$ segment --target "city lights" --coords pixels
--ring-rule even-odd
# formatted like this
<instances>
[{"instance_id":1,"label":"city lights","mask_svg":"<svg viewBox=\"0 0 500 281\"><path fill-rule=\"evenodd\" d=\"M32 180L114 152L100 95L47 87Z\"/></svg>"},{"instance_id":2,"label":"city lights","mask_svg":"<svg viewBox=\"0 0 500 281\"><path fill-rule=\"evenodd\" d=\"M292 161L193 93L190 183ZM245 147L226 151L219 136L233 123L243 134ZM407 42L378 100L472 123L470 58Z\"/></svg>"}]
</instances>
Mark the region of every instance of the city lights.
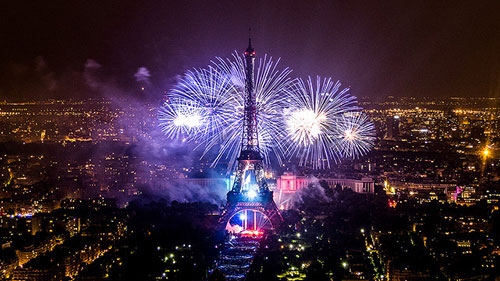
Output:
<instances>
[{"instance_id":1,"label":"city lights","mask_svg":"<svg viewBox=\"0 0 500 281\"><path fill-rule=\"evenodd\" d=\"M287 171L284 175L267 167L261 174L272 186L281 213L296 208L290 197L304 195L323 200L321 204L301 202L306 208L296 214L296 223L285 227L291 230L281 233L273 229L265 215L252 209L236 212L228 239L223 243L209 246L225 255L225 263L218 263L230 271L234 269L233 260L244 265L243 271L249 267L257 250L276 251L271 243L258 245L266 235L276 235L277 256L265 255L264 261L278 259L285 262L277 275L286 278L306 278L312 255L319 260L328 259L321 253L313 252L317 245L327 249L338 239L364 241L362 247L355 243L336 244L348 254L337 265L347 277L364 278L373 272L381 280L386 268L403 275L411 274L426 278L433 271L412 272L387 261L398 260L402 256L434 255L442 262L441 256L459 258L465 255L475 255L479 252L474 246L480 238L491 242L479 251L485 258L477 258L481 274L485 275L496 266L494 259L496 242L488 239L492 223L490 219L469 211L471 206L493 215L498 209L499 192L494 187L498 166L495 153L497 134L494 130L480 130L479 126L486 127L491 121L488 111L462 109L458 117L448 116L444 110L429 110L422 106L405 109L363 110L376 125L385 122L397 113L402 121L391 128L391 138L386 140L386 127L377 135L376 153L354 160L347 168L340 165L333 174L326 170L314 177ZM142 222L152 222L158 213L176 214L185 207L174 221L181 228L184 222L198 221L202 217L211 231L216 228L214 217L222 214L220 210L206 209L188 200L215 198L210 189L221 181L223 190L231 189L230 180L189 178L190 174L209 170L210 160L201 160L193 164L177 163L175 158L160 163L130 153L130 147L138 144L131 140L141 138L144 132L134 131L134 136L122 123L110 123L90 133L83 123L76 126L75 131L63 133L64 120L57 115L45 121L31 118L44 115L44 103L28 109L23 105L6 104L14 114L26 114L26 123L20 123L10 136L19 142L19 147L0 154L3 197L0 206L0 218L8 235L22 235L34 238L35 245L5 244L6 250L12 252L13 259L7 259L0 275L19 276L30 274L39 260L60 251L58 247L68 247L79 255L56 257L58 263L67 265L60 274L71 276L85 275L86 261L105 260L111 255L118 255L109 261L118 272L122 266L132 267L126 256L139 254L130 233L143 233L147 240L157 237L174 237L157 227L142 228ZM155 252L147 259L159 261L163 267L157 277L164 281L186 270L185 264L196 264L202 271L207 262L195 258L204 255L203 247L193 246L213 242L183 236L173 245L154 240L148 253ZM103 197L107 194L126 194L132 199L139 194L136 185L151 182L159 191L176 190L172 187L184 182L178 205L158 204L138 206L128 202L122 209ZM257 182L245 172L240 204L257 204L262 197ZM363 218L363 222L352 223L360 209L353 203L361 199L370 204L385 202L385 210L377 213L378 219ZM68 102L64 109L72 123L78 121L80 111L89 110L83 120L88 120L100 103L91 101L81 105ZM126 148L123 152L103 150L81 160L67 157L116 138L114 145ZM71 196L78 197L79 188L86 185L96 187L99 197L89 200L57 197L59 187L64 186L72 192ZM131 120L142 111L156 112L149 107L139 108L130 107L126 110L103 109L103 116ZM196 131L198 123L204 121L195 110L178 118L178 124ZM386 224L395 215L408 223L408 232L397 230ZM429 246L419 251L417 239L428 226L438 234L426 233L430 237L420 240ZM437 236L453 245L451 253L447 247L435 248L430 247ZM443 216L430 219L426 210L435 206L446 211ZM52 155L43 151L46 145L63 148L69 152ZM107 242L103 248L91 241L85 251L77 241L91 239ZM347 142L356 137L354 130L342 129L341 139ZM82 210L99 210L100 215L82 220ZM97 269L103 276L115 274L105 269L109 264L103 262L103 267ZM45 140L40 140L41 129L33 126L38 121L46 132ZM57 183L53 188L42 185L46 177ZM331 212L343 212L348 220L338 220ZM353 261L366 257L369 261L359 266ZM307 189L319 181L323 190ZM380 184L386 195L380 196L375 190ZM40 152L22 150L30 146L39 148ZM80 267L69 267L69 261L84 265ZM445 154L436 152L443 147L449 149ZM200 193L199 197L191 199L185 196ZM38 233L44 233L45 238L38 241ZM127 245L120 244L121 239L129 239ZM335 272L335 266L331 265L327 272ZM333 224L336 228L335 235L330 231ZM349 174L358 174L357 178L349 178ZM22 130L30 124L30 132ZM54 179L47 169L57 175ZM192 189L195 184L204 188ZM429 128L423 135L421 128ZM326 215L317 216L317 210ZM459 272L469 272L466 267ZM467 122L458 120L467 117ZM80 182L85 177L89 182Z\"/></svg>"},{"instance_id":2,"label":"city lights","mask_svg":"<svg viewBox=\"0 0 500 281\"><path fill-rule=\"evenodd\" d=\"M190 280L287 280L499 280L500 273L500 121L498 38L500 1L460 1L459 6L437 1L357 1L339 5L338 1L295 1L290 9L277 1L218 1L214 6L201 1L154 1L146 4L134 0L118 6L102 1L72 1L67 6L53 1L8 1L2 6L0 80L0 280L152 280L163 281ZM239 29L248 21L255 30Z\"/></svg>"}]
</instances>

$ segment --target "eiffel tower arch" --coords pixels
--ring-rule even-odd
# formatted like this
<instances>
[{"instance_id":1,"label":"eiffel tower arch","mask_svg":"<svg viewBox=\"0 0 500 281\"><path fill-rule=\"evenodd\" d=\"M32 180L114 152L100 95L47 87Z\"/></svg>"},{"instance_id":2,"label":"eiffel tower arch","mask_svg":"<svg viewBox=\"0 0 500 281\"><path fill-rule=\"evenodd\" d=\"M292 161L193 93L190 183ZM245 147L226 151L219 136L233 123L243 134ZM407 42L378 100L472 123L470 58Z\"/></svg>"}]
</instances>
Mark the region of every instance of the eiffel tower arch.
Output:
<instances>
[{"instance_id":1,"label":"eiffel tower arch","mask_svg":"<svg viewBox=\"0 0 500 281\"><path fill-rule=\"evenodd\" d=\"M276 228L283 220L279 211L273 199L273 192L269 190L264 175L263 159L261 155L258 140L257 120L256 97L254 90L254 70L255 52L251 45L251 40L249 37L249 45L245 52L246 69L245 90L245 99L243 133L240 154L237 159L238 163L234 184L231 190L227 195L227 203L220 219L219 222L222 227L226 227L237 214L241 214L241 228L248 229L257 228L257 216L262 220L268 220L268 223L262 225L266 228ZM253 214L253 222L251 217Z\"/></svg>"}]
</instances>

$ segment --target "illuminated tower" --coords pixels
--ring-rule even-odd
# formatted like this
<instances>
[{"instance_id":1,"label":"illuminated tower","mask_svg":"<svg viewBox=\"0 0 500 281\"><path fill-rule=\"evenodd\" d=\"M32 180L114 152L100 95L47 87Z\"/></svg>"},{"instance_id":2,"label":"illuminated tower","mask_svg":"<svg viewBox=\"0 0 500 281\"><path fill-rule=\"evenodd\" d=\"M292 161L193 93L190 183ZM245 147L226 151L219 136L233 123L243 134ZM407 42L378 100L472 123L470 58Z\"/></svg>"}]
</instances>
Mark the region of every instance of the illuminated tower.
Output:
<instances>
[{"instance_id":1,"label":"illuminated tower","mask_svg":"<svg viewBox=\"0 0 500 281\"><path fill-rule=\"evenodd\" d=\"M251 40L249 37L249 45L245 52L246 71L244 117L242 141L240 154L237 159L238 163L234 184L231 191L227 193L227 204L220 221L224 226L231 221L233 217L240 218L240 222L243 229L250 229L257 230L258 225L263 226L263 221L269 221L268 227L275 227L283 220L273 200L273 192L270 191L264 178L263 159L260 152L258 138L257 112L256 103L256 94L254 91L254 70L255 52L251 45Z\"/></svg>"}]
</instances>

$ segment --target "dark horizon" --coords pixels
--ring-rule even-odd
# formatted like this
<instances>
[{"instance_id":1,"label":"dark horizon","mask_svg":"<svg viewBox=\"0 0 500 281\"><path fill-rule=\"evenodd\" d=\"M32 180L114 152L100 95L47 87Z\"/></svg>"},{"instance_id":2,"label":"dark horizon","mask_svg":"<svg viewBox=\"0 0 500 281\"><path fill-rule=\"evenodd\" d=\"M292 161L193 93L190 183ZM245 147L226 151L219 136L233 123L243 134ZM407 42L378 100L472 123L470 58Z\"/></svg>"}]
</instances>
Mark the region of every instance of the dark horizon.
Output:
<instances>
[{"instance_id":1,"label":"dark horizon","mask_svg":"<svg viewBox=\"0 0 500 281\"><path fill-rule=\"evenodd\" d=\"M426 1L417 4L394 1L378 4L359 1L346 3L323 1L312 3L254 1L252 7L230 1L207 2L203 1L180 2L154 1L143 3L132 1L90 3L83 1L25 2L5 3L0 28L0 99L21 100L54 98L129 97L159 100L180 74L191 67L206 67L215 56L229 57L235 50L242 53L247 44L248 27L252 27L252 41L258 58L267 53L276 58L281 57L280 66L293 68L292 77L325 76L340 80L344 86L351 86L351 95L376 99L389 96L436 97L454 96L461 97L498 97L500 70L499 41L500 25L496 12L500 7L498 1L484 1L480 3L465 1L442 3Z\"/></svg>"}]
</instances>

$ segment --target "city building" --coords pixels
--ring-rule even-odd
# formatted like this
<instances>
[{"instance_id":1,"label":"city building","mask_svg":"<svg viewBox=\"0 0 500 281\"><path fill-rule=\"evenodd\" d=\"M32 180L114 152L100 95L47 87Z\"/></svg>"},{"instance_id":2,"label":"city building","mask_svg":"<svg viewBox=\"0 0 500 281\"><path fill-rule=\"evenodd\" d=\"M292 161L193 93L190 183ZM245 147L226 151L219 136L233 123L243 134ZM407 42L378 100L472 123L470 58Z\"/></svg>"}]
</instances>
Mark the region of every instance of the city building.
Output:
<instances>
[{"instance_id":1,"label":"city building","mask_svg":"<svg viewBox=\"0 0 500 281\"><path fill-rule=\"evenodd\" d=\"M400 116L396 115L392 116L388 116L386 120L387 120L386 124L387 126L385 138L391 140L398 140L399 138L399 129L400 125L399 124L400 120Z\"/></svg>"},{"instance_id":2,"label":"city building","mask_svg":"<svg viewBox=\"0 0 500 281\"><path fill-rule=\"evenodd\" d=\"M294 200L294 195L310 185L321 185L322 182L326 184L330 188L335 188L339 186L343 189L347 188L357 193L370 194L374 194L375 184L372 178L365 177L359 180L355 179L331 178L317 178L310 176L298 176L291 174L285 174L277 179L276 190L275 195L274 195L280 209L289 209Z\"/></svg>"}]
</instances>

